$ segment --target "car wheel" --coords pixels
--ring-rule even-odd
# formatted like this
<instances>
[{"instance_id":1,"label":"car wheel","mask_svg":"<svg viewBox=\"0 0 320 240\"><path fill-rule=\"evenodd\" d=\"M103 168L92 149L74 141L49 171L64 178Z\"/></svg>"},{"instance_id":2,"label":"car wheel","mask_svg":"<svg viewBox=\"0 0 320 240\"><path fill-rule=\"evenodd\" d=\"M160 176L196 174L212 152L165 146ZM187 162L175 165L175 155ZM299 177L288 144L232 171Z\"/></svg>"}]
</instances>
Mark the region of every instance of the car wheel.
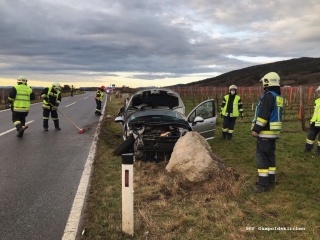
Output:
<instances>
[{"instance_id":1,"label":"car wheel","mask_svg":"<svg viewBox=\"0 0 320 240\"><path fill-rule=\"evenodd\" d=\"M133 144L134 146L134 141L135 141L133 137L129 137L121 143L115 150L114 148L113 155L115 156L119 156L123 154L124 153L132 152Z\"/></svg>"}]
</instances>

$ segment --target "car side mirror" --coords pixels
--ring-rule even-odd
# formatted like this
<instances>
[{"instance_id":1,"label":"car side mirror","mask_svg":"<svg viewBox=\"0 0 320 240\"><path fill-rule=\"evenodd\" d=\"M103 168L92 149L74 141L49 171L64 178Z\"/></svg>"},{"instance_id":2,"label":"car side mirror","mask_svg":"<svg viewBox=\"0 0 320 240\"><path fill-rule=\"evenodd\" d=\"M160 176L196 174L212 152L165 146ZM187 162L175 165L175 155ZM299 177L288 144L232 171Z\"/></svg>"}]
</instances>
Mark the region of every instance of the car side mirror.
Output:
<instances>
[{"instance_id":1,"label":"car side mirror","mask_svg":"<svg viewBox=\"0 0 320 240\"><path fill-rule=\"evenodd\" d=\"M204 119L202 117L198 116L196 116L192 124L193 125L195 125L199 122L204 122Z\"/></svg>"},{"instance_id":2,"label":"car side mirror","mask_svg":"<svg viewBox=\"0 0 320 240\"><path fill-rule=\"evenodd\" d=\"M122 116L119 116L115 118L114 122L119 123L123 123L124 121Z\"/></svg>"}]
</instances>

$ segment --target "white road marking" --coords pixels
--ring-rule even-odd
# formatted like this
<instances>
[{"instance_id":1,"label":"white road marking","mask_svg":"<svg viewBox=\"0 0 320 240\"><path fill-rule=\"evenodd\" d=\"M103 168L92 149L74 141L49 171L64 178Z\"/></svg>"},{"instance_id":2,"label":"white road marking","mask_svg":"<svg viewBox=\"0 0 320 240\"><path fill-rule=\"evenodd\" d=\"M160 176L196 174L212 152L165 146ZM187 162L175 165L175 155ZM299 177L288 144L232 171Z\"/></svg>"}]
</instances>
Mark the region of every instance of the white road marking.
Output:
<instances>
[{"instance_id":1,"label":"white road marking","mask_svg":"<svg viewBox=\"0 0 320 240\"><path fill-rule=\"evenodd\" d=\"M96 129L91 147L89 151L89 154L87 158L79 185L77 191L72 207L71 211L68 218L62 239L63 240L75 240L80 221L81 215L83 208L86 196L88 192L91 173L95 155L100 127L102 121L103 115L100 117L98 125ZM107 102L106 100L103 108L104 110Z\"/></svg>"},{"instance_id":2,"label":"white road marking","mask_svg":"<svg viewBox=\"0 0 320 240\"><path fill-rule=\"evenodd\" d=\"M83 98L85 99L89 98L87 97Z\"/></svg>"},{"instance_id":3,"label":"white road marking","mask_svg":"<svg viewBox=\"0 0 320 240\"><path fill-rule=\"evenodd\" d=\"M10 132L16 130L16 128L13 128L0 134L0 136L5 135L5 134ZM27 124L34 122L36 120L33 120L26 123Z\"/></svg>"},{"instance_id":4,"label":"white road marking","mask_svg":"<svg viewBox=\"0 0 320 240\"><path fill-rule=\"evenodd\" d=\"M75 101L74 103L72 103L64 107L68 107L76 103Z\"/></svg>"}]
</instances>

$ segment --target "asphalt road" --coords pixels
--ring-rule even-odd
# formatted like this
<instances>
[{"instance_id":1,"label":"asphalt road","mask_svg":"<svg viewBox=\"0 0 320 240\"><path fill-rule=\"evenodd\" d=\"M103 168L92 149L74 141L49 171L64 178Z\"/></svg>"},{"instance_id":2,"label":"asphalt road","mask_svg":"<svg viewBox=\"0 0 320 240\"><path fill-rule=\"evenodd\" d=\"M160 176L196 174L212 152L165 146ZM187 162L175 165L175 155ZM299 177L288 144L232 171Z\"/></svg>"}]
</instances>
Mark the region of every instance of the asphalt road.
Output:
<instances>
[{"instance_id":1,"label":"asphalt road","mask_svg":"<svg viewBox=\"0 0 320 240\"><path fill-rule=\"evenodd\" d=\"M29 127L25 132L23 138L16 137L17 132L14 128L11 118L11 110L0 111L0 240L39 239L48 239L53 240L62 238L75 196L94 136L100 118L94 114L95 104L93 91L85 94L63 98L58 110L86 131L82 134L78 134L78 129L59 113L61 131L54 130L53 120L49 118L49 132L43 132L42 119L42 110L41 103L31 105L27 121Z\"/></svg>"}]
</instances>

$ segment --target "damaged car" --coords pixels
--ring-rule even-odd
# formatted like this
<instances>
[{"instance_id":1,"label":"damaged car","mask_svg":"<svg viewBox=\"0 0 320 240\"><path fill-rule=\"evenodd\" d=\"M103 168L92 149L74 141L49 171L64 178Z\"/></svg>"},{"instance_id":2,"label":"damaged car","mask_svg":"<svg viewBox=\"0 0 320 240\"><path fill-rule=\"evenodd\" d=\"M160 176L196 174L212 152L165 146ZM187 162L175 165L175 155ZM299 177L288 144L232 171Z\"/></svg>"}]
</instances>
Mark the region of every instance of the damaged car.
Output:
<instances>
[{"instance_id":1,"label":"damaged car","mask_svg":"<svg viewBox=\"0 0 320 240\"><path fill-rule=\"evenodd\" d=\"M134 94L130 99L126 101L125 106L120 109L114 121L121 124L124 141L113 151L114 155L119 156L124 153L134 152L135 160L150 161L156 161L169 160L175 144L179 138L184 136L189 131L197 131L207 140L213 139L216 125L216 121L215 104L214 99L209 99L196 106L186 117L185 112L185 106L179 94L173 90L157 88L141 90Z\"/></svg>"}]
</instances>

